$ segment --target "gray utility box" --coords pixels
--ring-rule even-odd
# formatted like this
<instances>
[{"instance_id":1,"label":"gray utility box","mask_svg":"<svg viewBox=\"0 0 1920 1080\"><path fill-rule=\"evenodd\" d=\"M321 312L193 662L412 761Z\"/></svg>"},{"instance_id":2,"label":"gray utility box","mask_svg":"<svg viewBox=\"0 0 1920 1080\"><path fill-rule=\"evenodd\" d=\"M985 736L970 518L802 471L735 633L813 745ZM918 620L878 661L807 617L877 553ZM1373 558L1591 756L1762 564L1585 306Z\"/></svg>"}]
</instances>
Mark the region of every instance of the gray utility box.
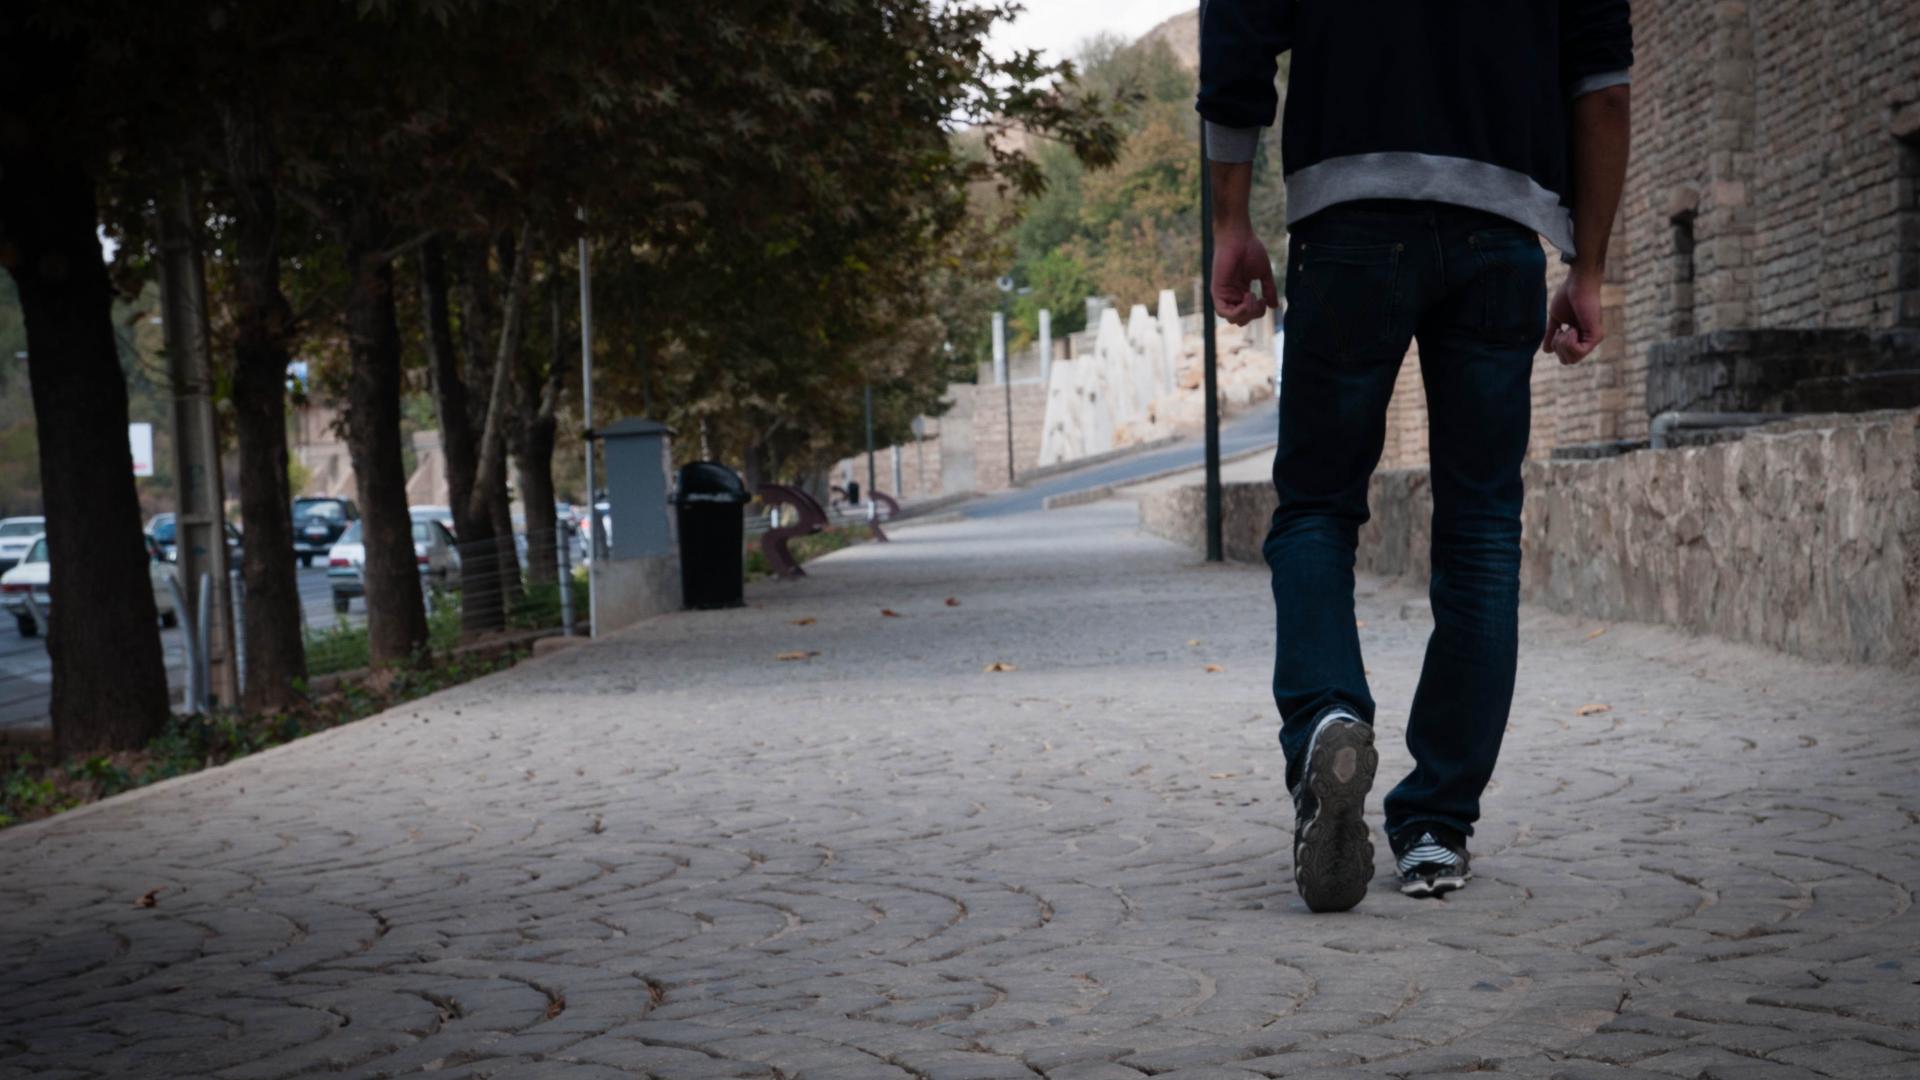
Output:
<instances>
[{"instance_id":1,"label":"gray utility box","mask_svg":"<svg viewBox=\"0 0 1920 1080\"><path fill-rule=\"evenodd\" d=\"M669 498L670 429L655 421L629 417L593 433L604 442L606 472L608 557L594 559L591 574L595 634L603 634L681 607L679 568Z\"/></svg>"},{"instance_id":2,"label":"gray utility box","mask_svg":"<svg viewBox=\"0 0 1920 1080\"><path fill-rule=\"evenodd\" d=\"M628 417L594 433L604 441L611 534L608 556L614 561L671 554L674 546L669 509L670 474L669 441L671 430L657 421Z\"/></svg>"}]
</instances>

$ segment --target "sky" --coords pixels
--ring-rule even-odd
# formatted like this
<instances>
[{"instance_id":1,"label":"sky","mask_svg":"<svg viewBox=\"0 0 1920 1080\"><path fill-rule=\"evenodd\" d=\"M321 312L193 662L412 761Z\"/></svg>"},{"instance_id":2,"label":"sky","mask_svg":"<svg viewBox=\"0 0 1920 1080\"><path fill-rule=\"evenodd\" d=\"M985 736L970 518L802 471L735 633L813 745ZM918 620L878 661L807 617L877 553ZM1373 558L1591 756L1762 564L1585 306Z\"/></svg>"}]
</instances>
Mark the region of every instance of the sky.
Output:
<instances>
[{"instance_id":1,"label":"sky","mask_svg":"<svg viewBox=\"0 0 1920 1080\"><path fill-rule=\"evenodd\" d=\"M1104 30L1132 40L1174 14L1197 7L1197 0L1021 0L1026 10L1012 23L997 24L992 40L997 53L1023 48L1035 48L1047 51L1051 60L1071 59L1079 42Z\"/></svg>"}]
</instances>

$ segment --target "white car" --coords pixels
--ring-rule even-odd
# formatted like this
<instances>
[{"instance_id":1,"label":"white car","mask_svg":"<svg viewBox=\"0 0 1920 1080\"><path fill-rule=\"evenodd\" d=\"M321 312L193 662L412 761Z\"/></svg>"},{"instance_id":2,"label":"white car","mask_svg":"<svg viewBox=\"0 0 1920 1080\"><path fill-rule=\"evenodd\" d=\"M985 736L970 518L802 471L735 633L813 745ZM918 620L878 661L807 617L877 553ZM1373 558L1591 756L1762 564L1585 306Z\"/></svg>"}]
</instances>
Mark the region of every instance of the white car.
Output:
<instances>
[{"instance_id":1,"label":"white car","mask_svg":"<svg viewBox=\"0 0 1920 1080\"><path fill-rule=\"evenodd\" d=\"M0 573L10 569L19 563L25 555L35 538L45 532L45 518L34 516L0 519Z\"/></svg>"},{"instance_id":2,"label":"white car","mask_svg":"<svg viewBox=\"0 0 1920 1080\"><path fill-rule=\"evenodd\" d=\"M0 575L0 602L15 618L19 634L24 637L35 636L40 629L32 610L36 605L43 617L51 612L50 567L44 535L33 537L25 556L14 568ZM147 541L149 576L155 606L162 625L172 628L178 620L171 583L175 570L161 555L151 538Z\"/></svg>"},{"instance_id":3,"label":"white car","mask_svg":"<svg viewBox=\"0 0 1920 1080\"><path fill-rule=\"evenodd\" d=\"M444 588L458 574L459 558L452 534L436 520L429 518L415 518L412 523L413 542L420 573L425 584L432 589ZM335 613L346 614L353 598L364 595L363 567L365 552L361 530L363 521L354 521L329 552L327 570Z\"/></svg>"}]
</instances>

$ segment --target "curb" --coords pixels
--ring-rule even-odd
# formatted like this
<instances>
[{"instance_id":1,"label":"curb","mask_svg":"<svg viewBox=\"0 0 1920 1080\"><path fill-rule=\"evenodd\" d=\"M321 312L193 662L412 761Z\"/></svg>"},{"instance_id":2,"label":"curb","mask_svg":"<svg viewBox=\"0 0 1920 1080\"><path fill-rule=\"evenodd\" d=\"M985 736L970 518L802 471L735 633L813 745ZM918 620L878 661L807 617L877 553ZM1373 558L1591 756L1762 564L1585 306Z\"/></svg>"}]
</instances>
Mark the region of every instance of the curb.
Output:
<instances>
[{"instance_id":1,"label":"curb","mask_svg":"<svg viewBox=\"0 0 1920 1080\"><path fill-rule=\"evenodd\" d=\"M1111 483L1080 491L1046 497L1043 501L1043 509L1048 511L1073 507L1101 501L1114 496L1116 489Z\"/></svg>"},{"instance_id":2,"label":"curb","mask_svg":"<svg viewBox=\"0 0 1920 1080\"><path fill-rule=\"evenodd\" d=\"M1186 440L1189 436L1176 434L1148 442L1118 448L1017 473L1011 487L1016 488L1023 487L1035 481L1103 464L1137 454L1165 448Z\"/></svg>"}]
</instances>

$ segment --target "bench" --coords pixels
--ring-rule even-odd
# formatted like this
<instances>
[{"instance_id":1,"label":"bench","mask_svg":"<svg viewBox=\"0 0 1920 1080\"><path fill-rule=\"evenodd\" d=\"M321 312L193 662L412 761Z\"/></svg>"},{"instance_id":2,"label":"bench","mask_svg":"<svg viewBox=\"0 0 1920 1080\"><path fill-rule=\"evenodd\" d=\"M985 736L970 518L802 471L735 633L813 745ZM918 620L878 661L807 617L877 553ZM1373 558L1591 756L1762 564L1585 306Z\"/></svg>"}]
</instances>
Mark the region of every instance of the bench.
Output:
<instances>
[{"instance_id":1,"label":"bench","mask_svg":"<svg viewBox=\"0 0 1920 1080\"><path fill-rule=\"evenodd\" d=\"M889 539L881 529L880 523L883 518L890 519L897 517L900 511L899 503L891 496L877 490L870 493L873 501L875 513L867 520L872 538L879 542L888 542Z\"/></svg>"},{"instance_id":2,"label":"bench","mask_svg":"<svg viewBox=\"0 0 1920 1080\"><path fill-rule=\"evenodd\" d=\"M769 529L761 535L761 549L770 566L782 579L806 576L787 545L794 538L821 533L832 523L833 517L808 491L791 485L764 483L756 489L757 498L771 508L784 505L794 508L795 521ZM871 538L878 542L889 542L880 521L898 516L900 509L897 500L883 492L873 491L872 514L866 518Z\"/></svg>"},{"instance_id":3,"label":"bench","mask_svg":"<svg viewBox=\"0 0 1920 1080\"><path fill-rule=\"evenodd\" d=\"M795 521L768 529L761 537L761 549L771 568L782 578L794 578L806 575L787 547L793 538L821 533L829 526L829 515L809 493L791 485L763 483L756 490L757 498L770 507L785 505L794 508Z\"/></svg>"}]
</instances>

